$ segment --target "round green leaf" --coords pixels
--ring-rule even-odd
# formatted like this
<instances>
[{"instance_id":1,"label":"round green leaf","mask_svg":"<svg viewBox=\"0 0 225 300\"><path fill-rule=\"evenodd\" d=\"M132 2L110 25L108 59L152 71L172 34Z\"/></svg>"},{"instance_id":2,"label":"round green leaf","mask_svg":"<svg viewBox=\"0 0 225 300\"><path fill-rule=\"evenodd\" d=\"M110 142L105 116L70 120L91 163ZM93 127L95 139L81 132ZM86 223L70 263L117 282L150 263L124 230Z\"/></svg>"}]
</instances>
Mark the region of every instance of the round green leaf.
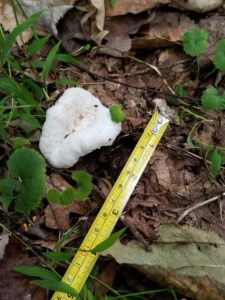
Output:
<instances>
[{"instance_id":1,"label":"round green leaf","mask_svg":"<svg viewBox=\"0 0 225 300\"><path fill-rule=\"evenodd\" d=\"M78 185L78 186L74 194L75 201L76 200L85 200L91 192L92 188L92 179L90 175L86 172L81 170L82 171L76 171L72 173L72 179L76 181Z\"/></svg>"},{"instance_id":2,"label":"round green leaf","mask_svg":"<svg viewBox=\"0 0 225 300\"><path fill-rule=\"evenodd\" d=\"M225 71L225 39L223 39L219 41L216 48L216 53L213 59L213 62L217 69L222 70L220 71Z\"/></svg>"},{"instance_id":3,"label":"round green leaf","mask_svg":"<svg viewBox=\"0 0 225 300\"><path fill-rule=\"evenodd\" d=\"M189 31L185 33L182 40L183 44L183 48L186 54L187 54L193 57L198 57L204 53L206 49L207 43L208 33L205 31L199 28L194 28Z\"/></svg>"},{"instance_id":4,"label":"round green leaf","mask_svg":"<svg viewBox=\"0 0 225 300\"><path fill-rule=\"evenodd\" d=\"M32 210L36 208L39 204L45 193L45 162L43 158L39 153L32 149L26 148L18 149L12 154L7 163L9 171L11 177L17 179L18 184L17 188L18 190L15 199L15 211L22 213L28 213Z\"/></svg>"},{"instance_id":5,"label":"round green leaf","mask_svg":"<svg viewBox=\"0 0 225 300\"><path fill-rule=\"evenodd\" d=\"M112 107L111 105L109 109L111 116L112 120L117 123L123 122L125 120L126 116L124 112L122 111L121 106L117 105L112 105Z\"/></svg>"},{"instance_id":6,"label":"round green leaf","mask_svg":"<svg viewBox=\"0 0 225 300\"><path fill-rule=\"evenodd\" d=\"M221 109L225 109L225 95L220 96L219 94L218 96L218 92L215 88L211 87L213 88L209 88L204 91L201 97L201 103L204 108L214 110Z\"/></svg>"}]
</instances>

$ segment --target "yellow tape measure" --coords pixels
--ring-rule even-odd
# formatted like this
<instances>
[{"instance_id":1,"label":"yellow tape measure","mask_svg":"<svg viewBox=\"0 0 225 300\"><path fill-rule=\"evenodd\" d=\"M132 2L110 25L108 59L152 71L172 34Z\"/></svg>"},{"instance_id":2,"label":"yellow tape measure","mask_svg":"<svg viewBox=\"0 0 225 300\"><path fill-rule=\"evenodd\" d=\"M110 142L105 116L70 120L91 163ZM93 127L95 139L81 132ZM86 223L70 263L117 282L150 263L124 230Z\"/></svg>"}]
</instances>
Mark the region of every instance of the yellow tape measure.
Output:
<instances>
[{"instance_id":1,"label":"yellow tape measure","mask_svg":"<svg viewBox=\"0 0 225 300\"><path fill-rule=\"evenodd\" d=\"M73 287L79 294L99 256L98 254L93 254L89 251L109 237L132 193L147 164L166 129L169 123L168 119L164 117L157 112L155 112L152 117L129 158L97 216L80 247L80 250L76 254L66 272L62 280L64 282ZM55 292L51 299L52 300L66 300L77 299L73 297L62 292Z\"/></svg>"}]
</instances>

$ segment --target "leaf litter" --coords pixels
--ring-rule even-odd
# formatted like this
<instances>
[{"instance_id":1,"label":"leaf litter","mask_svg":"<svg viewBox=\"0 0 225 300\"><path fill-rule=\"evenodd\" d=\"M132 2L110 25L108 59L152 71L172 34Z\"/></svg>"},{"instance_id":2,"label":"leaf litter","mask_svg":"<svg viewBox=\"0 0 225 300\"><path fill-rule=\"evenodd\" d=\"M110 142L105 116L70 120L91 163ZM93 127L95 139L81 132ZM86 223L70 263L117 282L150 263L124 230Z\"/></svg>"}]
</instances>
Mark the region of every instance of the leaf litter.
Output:
<instances>
[{"instance_id":1,"label":"leaf litter","mask_svg":"<svg viewBox=\"0 0 225 300\"><path fill-rule=\"evenodd\" d=\"M198 151L190 152L190 145L186 141L194 122L193 116L187 114L179 120L177 116L181 107L171 106L170 101L168 88L156 72L145 63L157 66L170 87L175 90L176 86L180 85L189 90L189 96L194 98L201 93L201 88L212 86L216 83L221 88L224 83L224 77L197 78L193 71L195 67L192 60L181 50L181 42L184 32L194 27L199 27L209 32L207 53L200 59L205 75L215 50L215 46L218 39L224 36L223 15L222 7L215 13L197 15L175 8L169 4L178 1L136 1L128 0L121 6L118 0L114 11L107 1L105 13L103 1L92 1L81 8L79 0L72 9L73 1L50 1L48 7L52 16L48 21L41 20L44 30L52 32L62 40L62 44L69 53L74 53L85 43L97 43L104 42L105 47L95 49L88 54L79 55L80 66L72 66L66 70L59 64L59 79L64 77L82 83L84 87L100 99L108 107L115 103L122 106L127 116L126 120L123 124L123 132L111 147L101 149L87 155L78 162L75 169L84 169L94 176L94 192L85 203L75 202L66 207L56 204L44 204L37 213L43 220L38 226L43 227L49 235L34 235L21 231L23 235L40 247L53 250L59 234L65 232L76 223L78 231L66 240L70 245L78 246L94 219L99 208L110 190L149 119L155 107L153 103L159 96L158 107L171 112L174 118L161 143L155 152L136 188L121 218L120 222L128 227L128 239L135 239L141 243L132 240L126 245L118 243L107 251L119 262L134 265L151 279L163 285L172 287L184 296L196 299L225 299L224 290L224 254L225 225L223 219L223 209L224 201L222 197L215 201L190 212L182 222L184 226L175 225L180 215L187 209L217 195L222 195L224 186L224 170L222 168L217 182L212 181L204 157L209 149L208 145L224 146L223 112L206 112L202 114L204 120L199 124L191 137L193 144L199 146L203 152L203 158ZM7 270L19 263L27 264L39 262L16 249L12 250L16 243L11 238L0 266ZM61 192L72 184L68 171L61 170L53 172L48 166L48 188L54 188ZM8 278L16 281L19 286L15 293L32 294L35 299L45 299L46 295L42 290L42 298L35 298L36 288L29 285L22 275L7 273ZM102 270L99 277L111 286L117 275L115 263L113 263L111 275L108 269L111 263L105 264L104 259L100 263ZM32 2L20 0L20 4L30 15ZM6 20L0 18L3 28L8 32L15 24L7 25ZM5 295L9 290L8 283L3 280L2 285ZM190 104L196 113L200 113L194 100ZM0 16L5 14L6 0L1 7ZM43 1L38 1L38 10L47 6ZM14 254L9 260L8 249ZM105 296L106 290L100 290L101 295ZM143 63L136 61L131 57L139 58ZM61 94L62 90L58 89L55 94ZM148 11L156 5L157 9ZM18 263L16 256L22 258ZM128 253L127 258L121 256ZM116 49L106 49L112 47Z\"/></svg>"}]
</instances>

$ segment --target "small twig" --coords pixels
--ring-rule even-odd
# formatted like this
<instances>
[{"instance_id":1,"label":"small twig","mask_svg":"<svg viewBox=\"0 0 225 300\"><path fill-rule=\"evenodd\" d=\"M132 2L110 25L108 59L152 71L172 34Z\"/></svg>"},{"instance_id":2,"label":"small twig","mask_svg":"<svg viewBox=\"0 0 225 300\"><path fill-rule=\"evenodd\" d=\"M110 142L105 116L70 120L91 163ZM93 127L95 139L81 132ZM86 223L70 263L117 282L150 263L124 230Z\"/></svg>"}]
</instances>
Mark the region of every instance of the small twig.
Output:
<instances>
[{"instance_id":1,"label":"small twig","mask_svg":"<svg viewBox=\"0 0 225 300\"><path fill-rule=\"evenodd\" d=\"M60 276L56 270L41 257L36 251L21 238L17 234L13 232L3 224L1 223L0 222L0 227L1 227L6 231L12 235L22 244L36 256L42 263L44 265L51 269L53 272Z\"/></svg>"},{"instance_id":2,"label":"small twig","mask_svg":"<svg viewBox=\"0 0 225 300\"><path fill-rule=\"evenodd\" d=\"M163 82L171 93L173 95L175 95L175 92L170 86L166 80L163 76L160 70L155 66L149 63L139 59L133 56L127 55L125 55L123 56L132 60L141 64L143 64L148 67L152 69L159 75Z\"/></svg>"},{"instance_id":3,"label":"small twig","mask_svg":"<svg viewBox=\"0 0 225 300\"><path fill-rule=\"evenodd\" d=\"M116 80L112 78L95 73L91 71L85 67L80 64L78 65L75 66L75 67L82 71L87 73L93 77L94 78L98 78L121 85L132 88L142 90L146 92L148 92L155 93L159 95L169 96L173 96L181 99L188 100L199 101L199 99L193 97L176 95L169 93L158 91L156 89L143 87L130 84ZM72 72L76 72L77 73L75 70L71 69Z\"/></svg>"},{"instance_id":4,"label":"small twig","mask_svg":"<svg viewBox=\"0 0 225 300\"><path fill-rule=\"evenodd\" d=\"M176 151L182 152L186 155L190 157L195 158L202 161L207 162L209 165L211 162L211 161L200 156L196 154L185 149L179 147L175 145L167 143L168 142L160 142L159 145L161 145L165 146L170 149ZM225 169L225 167L223 166L221 166L220 169Z\"/></svg>"},{"instance_id":5,"label":"small twig","mask_svg":"<svg viewBox=\"0 0 225 300\"><path fill-rule=\"evenodd\" d=\"M199 208L203 206L208 204L217 200L223 196L225 196L225 192L223 193L221 194L223 195L218 195L214 197L204 201L196 204L183 212L179 218L178 218L176 222L177 224L181 222L188 214L194 210Z\"/></svg>"}]
</instances>

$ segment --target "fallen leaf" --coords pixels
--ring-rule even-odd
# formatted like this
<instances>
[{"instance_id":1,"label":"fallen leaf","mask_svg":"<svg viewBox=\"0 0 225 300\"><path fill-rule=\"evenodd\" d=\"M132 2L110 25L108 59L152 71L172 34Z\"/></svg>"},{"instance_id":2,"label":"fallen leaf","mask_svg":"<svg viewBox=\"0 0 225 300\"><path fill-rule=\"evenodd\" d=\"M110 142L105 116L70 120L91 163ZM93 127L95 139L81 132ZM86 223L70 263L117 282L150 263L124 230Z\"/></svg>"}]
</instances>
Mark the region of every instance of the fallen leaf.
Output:
<instances>
[{"instance_id":1,"label":"fallen leaf","mask_svg":"<svg viewBox=\"0 0 225 300\"><path fill-rule=\"evenodd\" d=\"M199 12L201 13L210 11L215 9L221 6L224 2L223 0L213 0L209 1L199 0L190 0L186 1L180 0L175 0L171 1L174 2L179 7L183 9L188 10Z\"/></svg>"},{"instance_id":2,"label":"fallen leaf","mask_svg":"<svg viewBox=\"0 0 225 300\"><path fill-rule=\"evenodd\" d=\"M191 28L195 26L195 22L188 17L181 13L177 12L167 12L157 11L154 15L150 22L139 31L137 36L134 37L132 43L132 48L137 49L149 49L169 46L181 41L183 34Z\"/></svg>"},{"instance_id":3,"label":"fallen leaf","mask_svg":"<svg viewBox=\"0 0 225 300\"><path fill-rule=\"evenodd\" d=\"M129 14L127 13L137 14L146 10L149 10L154 8L161 4L166 4L171 3L171 0L146 0L142 1L136 0L125 0L121 1L117 1L115 2L115 6L116 7L112 8L109 2L111 1L106 1L106 16L109 17L123 15Z\"/></svg>"},{"instance_id":4,"label":"fallen leaf","mask_svg":"<svg viewBox=\"0 0 225 300\"><path fill-rule=\"evenodd\" d=\"M156 280L161 282L160 278L167 276L175 278L179 281L180 278L193 281L191 285L185 287L188 296L195 297L193 299L225 299L225 274L224 269L225 253L224 249L225 245L225 241L212 231L206 231L187 226L181 226L173 224L163 224L158 227L156 232L158 236L157 243L153 244L150 252L146 252L138 242L132 241L125 246L118 241L111 247L103 252L102 255L111 255L119 264L123 263L135 265L140 270L146 274L149 269L149 273L153 273L152 277ZM202 291L202 284L205 280L208 284L207 291L209 293L207 298ZM212 298L216 295L220 295L220 297ZM182 279L180 289L182 291ZM198 297L202 294L204 297Z\"/></svg>"},{"instance_id":5,"label":"fallen leaf","mask_svg":"<svg viewBox=\"0 0 225 300\"><path fill-rule=\"evenodd\" d=\"M104 27L105 15L105 5L104 0L91 0L91 4L97 9L96 20L96 27L97 27L99 31L103 31Z\"/></svg>"},{"instance_id":6,"label":"fallen leaf","mask_svg":"<svg viewBox=\"0 0 225 300\"><path fill-rule=\"evenodd\" d=\"M47 206L44 211L45 211L45 225L50 228L54 229L67 230L71 227L70 222L70 214L72 213L80 215L85 215L88 211L89 210L87 205L83 202L74 202L69 205L52 204Z\"/></svg>"},{"instance_id":7,"label":"fallen leaf","mask_svg":"<svg viewBox=\"0 0 225 300\"><path fill-rule=\"evenodd\" d=\"M95 281L95 289L97 292L98 296L100 299L104 298L104 297L108 291L108 288L103 284L109 285L107 286L112 286L116 273L117 267L117 263L114 261L109 261L111 262L107 262L105 266L98 276L98 280L101 282ZM101 283L102 281L104 284Z\"/></svg>"},{"instance_id":8,"label":"fallen leaf","mask_svg":"<svg viewBox=\"0 0 225 300\"><path fill-rule=\"evenodd\" d=\"M104 48L100 51L106 53L111 53L109 54L117 56L119 55L118 51L112 50L106 48L110 48L118 50L122 52L126 52L131 49L132 41L130 35L137 33L141 26L149 22L152 17L144 13L145 14L132 15L118 16L111 18L106 19L105 25L105 29L109 32L104 38L107 42L105 45L106 49Z\"/></svg>"},{"instance_id":9,"label":"fallen leaf","mask_svg":"<svg viewBox=\"0 0 225 300\"><path fill-rule=\"evenodd\" d=\"M9 240L9 235L7 234L2 233L0 236L0 259L2 259L4 255L5 249L8 244Z\"/></svg>"},{"instance_id":10,"label":"fallen leaf","mask_svg":"<svg viewBox=\"0 0 225 300\"><path fill-rule=\"evenodd\" d=\"M154 103L156 109L166 118L171 122L175 123L175 124L179 125L179 115L177 109L173 107L169 107L166 100L161 98L156 98L151 101Z\"/></svg>"},{"instance_id":11,"label":"fallen leaf","mask_svg":"<svg viewBox=\"0 0 225 300\"><path fill-rule=\"evenodd\" d=\"M48 300L47 294L47 290L42 289L37 287L30 284L30 278L27 277L12 271L12 268L19 265L37 265L40 261L35 257L29 257L28 252L23 251L21 244L16 238L10 237L9 243L6 248L5 252L4 257L0 262L1 277L0 284L0 300L18 299L23 300L29 299L36 300Z\"/></svg>"},{"instance_id":12,"label":"fallen leaf","mask_svg":"<svg viewBox=\"0 0 225 300\"><path fill-rule=\"evenodd\" d=\"M17 17L18 22L21 23L26 20L26 19L21 12L20 8L19 10L18 8L16 18L14 14L12 5L11 0L2 0L0 3L0 23L5 31L7 32L11 32L17 25L17 23L16 19ZM17 42L20 46L25 42L29 41L32 36L32 31L30 30L28 30L22 33L23 43L20 37L17 38Z\"/></svg>"}]
</instances>

